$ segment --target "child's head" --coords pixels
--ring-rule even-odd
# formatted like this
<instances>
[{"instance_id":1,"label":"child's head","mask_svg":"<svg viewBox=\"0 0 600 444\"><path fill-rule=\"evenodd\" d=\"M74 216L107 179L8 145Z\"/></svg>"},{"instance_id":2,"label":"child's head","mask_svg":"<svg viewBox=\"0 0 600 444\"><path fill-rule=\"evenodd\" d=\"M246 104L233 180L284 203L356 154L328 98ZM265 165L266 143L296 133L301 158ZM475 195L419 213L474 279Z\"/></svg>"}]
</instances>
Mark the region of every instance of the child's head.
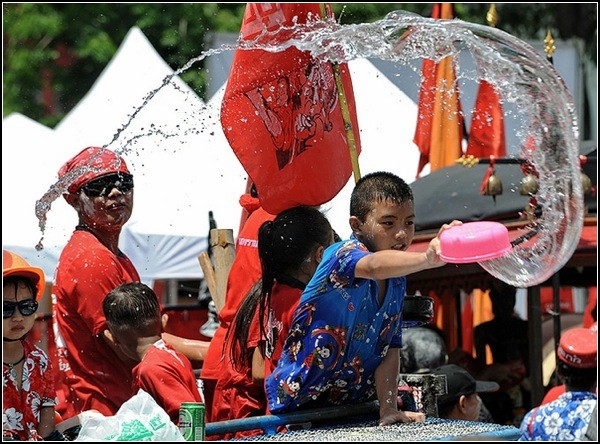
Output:
<instances>
[{"instance_id":1,"label":"child's head","mask_svg":"<svg viewBox=\"0 0 600 444\"><path fill-rule=\"evenodd\" d=\"M258 246L263 272L263 285L267 285L279 276L288 275L296 277L300 280L308 282L321 259L323 250L333 242L333 231L328 220L317 208L308 206L299 206L281 212L273 221L265 222L260 228L258 238Z\"/></svg>"},{"instance_id":2,"label":"child's head","mask_svg":"<svg viewBox=\"0 0 600 444\"><path fill-rule=\"evenodd\" d=\"M377 251L391 249L405 251L412 242L414 235L414 200L411 188L403 179L389 172L375 172L364 176L357 183L352 193L350 205L350 224L356 238L364 243L370 251Z\"/></svg>"},{"instance_id":3,"label":"child's head","mask_svg":"<svg viewBox=\"0 0 600 444\"><path fill-rule=\"evenodd\" d=\"M4 250L3 255L3 338L11 340L17 340L22 338L33 328L35 321L35 316L38 306L37 300L43 295L45 284L44 273L40 268L30 266L20 255Z\"/></svg>"},{"instance_id":4,"label":"child's head","mask_svg":"<svg viewBox=\"0 0 600 444\"><path fill-rule=\"evenodd\" d=\"M29 332L33 328L35 321L35 314L38 307L38 303L35 298L36 290L35 284L28 278L18 275L14 275L3 279L3 338L11 340L16 340L21 338Z\"/></svg>"},{"instance_id":5,"label":"child's head","mask_svg":"<svg viewBox=\"0 0 600 444\"><path fill-rule=\"evenodd\" d=\"M162 324L160 307L156 295L152 289L143 283L135 282L120 285L110 292L103 301L103 309L107 325L114 341L128 357L139 361L136 351L140 339L147 338L147 343L152 343L159 339L162 331Z\"/></svg>"},{"instance_id":6,"label":"child's head","mask_svg":"<svg viewBox=\"0 0 600 444\"><path fill-rule=\"evenodd\" d=\"M509 317L513 315L516 302L516 288L502 282L498 281L490 288L489 295L492 305L492 310L495 317Z\"/></svg>"}]
</instances>

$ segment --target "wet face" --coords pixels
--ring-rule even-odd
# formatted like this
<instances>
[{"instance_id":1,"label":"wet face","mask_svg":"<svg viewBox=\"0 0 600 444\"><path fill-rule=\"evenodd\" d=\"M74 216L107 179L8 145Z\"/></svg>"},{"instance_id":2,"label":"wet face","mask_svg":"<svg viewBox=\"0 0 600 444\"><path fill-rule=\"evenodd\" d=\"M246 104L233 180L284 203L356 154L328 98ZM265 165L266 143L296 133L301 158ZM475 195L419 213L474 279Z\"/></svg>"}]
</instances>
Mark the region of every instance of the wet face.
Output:
<instances>
[{"instance_id":1,"label":"wet face","mask_svg":"<svg viewBox=\"0 0 600 444\"><path fill-rule=\"evenodd\" d=\"M10 339L19 339L33 328L35 321L35 312L37 308L34 295L29 287L22 282L12 282L3 286L3 302L4 306L3 327L3 337ZM5 317L11 311L13 312L11 316Z\"/></svg>"},{"instance_id":2,"label":"wet face","mask_svg":"<svg viewBox=\"0 0 600 444\"><path fill-rule=\"evenodd\" d=\"M108 186L102 194L86 192L85 186L81 188L78 192L71 196L71 200L69 201L79 214L80 222L90 227L96 227L106 229L121 229L131 216L133 208L133 188L127 190L123 190L118 186Z\"/></svg>"},{"instance_id":3,"label":"wet face","mask_svg":"<svg viewBox=\"0 0 600 444\"><path fill-rule=\"evenodd\" d=\"M353 216L349 220L354 233L357 238L366 245L369 250L373 252L384 250L392 250L405 251L410 245L414 237L414 223L415 217L414 210L414 206L412 202L405 202L400 204L388 201L384 201L375 204L371 210L367 215L364 222Z\"/></svg>"}]
</instances>

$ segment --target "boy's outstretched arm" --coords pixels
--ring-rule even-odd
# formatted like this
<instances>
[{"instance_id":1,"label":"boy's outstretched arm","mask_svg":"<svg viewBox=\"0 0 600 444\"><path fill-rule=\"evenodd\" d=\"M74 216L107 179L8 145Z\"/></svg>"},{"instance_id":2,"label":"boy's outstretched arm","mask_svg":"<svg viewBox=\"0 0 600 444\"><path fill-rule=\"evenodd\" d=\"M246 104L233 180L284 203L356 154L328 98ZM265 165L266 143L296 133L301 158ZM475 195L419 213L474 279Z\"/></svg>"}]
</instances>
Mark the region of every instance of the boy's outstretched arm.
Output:
<instances>
[{"instance_id":1,"label":"boy's outstretched arm","mask_svg":"<svg viewBox=\"0 0 600 444\"><path fill-rule=\"evenodd\" d=\"M439 236L441 232L453 226L462 224L462 222L456 220L449 224L444 224L440 229L436 237L431 240L427 250L423 253L394 250L385 250L379 251L364 257L357 262L355 270L355 277L360 278L375 279L379 280L394 277L404 276L424 270L439 267L446 264L440 257L440 251Z\"/></svg>"}]
</instances>

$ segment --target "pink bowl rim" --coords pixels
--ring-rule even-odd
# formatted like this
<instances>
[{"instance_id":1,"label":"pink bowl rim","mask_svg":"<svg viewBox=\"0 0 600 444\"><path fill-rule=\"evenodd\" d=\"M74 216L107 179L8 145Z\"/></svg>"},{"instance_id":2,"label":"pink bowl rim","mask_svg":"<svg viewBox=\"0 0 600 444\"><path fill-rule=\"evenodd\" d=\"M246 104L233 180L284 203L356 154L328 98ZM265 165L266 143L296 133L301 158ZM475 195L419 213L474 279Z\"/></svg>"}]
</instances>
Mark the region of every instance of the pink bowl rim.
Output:
<instances>
[{"instance_id":1,"label":"pink bowl rim","mask_svg":"<svg viewBox=\"0 0 600 444\"><path fill-rule=\"evenodd\" d=\"M455 258L441 254L440 253L440 257L444 262L455 263L470 263L483 261L497 258L503 256L512 250L512 246L508 246L501 250L483 255L465 256L466 257Z\"/></svg>"}]
</instances>

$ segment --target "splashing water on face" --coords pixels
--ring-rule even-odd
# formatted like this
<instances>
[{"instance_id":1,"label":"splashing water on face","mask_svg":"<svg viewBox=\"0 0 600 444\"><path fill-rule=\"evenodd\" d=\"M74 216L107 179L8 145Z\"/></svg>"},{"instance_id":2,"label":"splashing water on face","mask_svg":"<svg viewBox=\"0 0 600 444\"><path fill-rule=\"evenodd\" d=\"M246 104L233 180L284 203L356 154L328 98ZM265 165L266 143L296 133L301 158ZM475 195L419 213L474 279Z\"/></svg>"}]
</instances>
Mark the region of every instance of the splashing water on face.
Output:
<instances>
[{"instance_id":1,"label":"splashing water on face","mask_svg":"<svg viewBox=\"0 0 600 444\"><path fill-rule=\"evenodd\" d=\"M397 10L376 23L342 25L331 20L309 20L307 24L285 27L270 33L265 31L254 40L240 42L235 46L226 46L205 52L165 79L158 88L150 92L125 124L117 131L109 144L117 141L143 108L167 85L173 85L172 79L208 56L235 49L261 49L272 52L278 52L294 46L324 61L345 62L360 58L372 58L390 61L407 66L420 73L422 58L428 58L438 62L448 56L454 56L457 79L477 81L484 79L497 89L507 113L519 122L516 133L521 149L519 156L532 164L539 173L539 188L536 198L542 215L533 223L538 232L531 241L516 246L504 257L479 263L490 274L515 287L527 287L543 282L564 265L574 252L582 229L584 208L582 187L579 179L578 130L573 99L552 65L526 43L500 30L459 20L435 20ZM64 192L74 177L66 177L53 186L36 204L36 212L43 234L47 213L52 202ZM474 61L475 69L469 70L457 62L459 54L466 54ZM122 156L143 133L120 143L121 149L115 151ZM193 130L178 128L179 136ZM161 134L167 138L173 134Z\"/></svg>"}]
</instances>

